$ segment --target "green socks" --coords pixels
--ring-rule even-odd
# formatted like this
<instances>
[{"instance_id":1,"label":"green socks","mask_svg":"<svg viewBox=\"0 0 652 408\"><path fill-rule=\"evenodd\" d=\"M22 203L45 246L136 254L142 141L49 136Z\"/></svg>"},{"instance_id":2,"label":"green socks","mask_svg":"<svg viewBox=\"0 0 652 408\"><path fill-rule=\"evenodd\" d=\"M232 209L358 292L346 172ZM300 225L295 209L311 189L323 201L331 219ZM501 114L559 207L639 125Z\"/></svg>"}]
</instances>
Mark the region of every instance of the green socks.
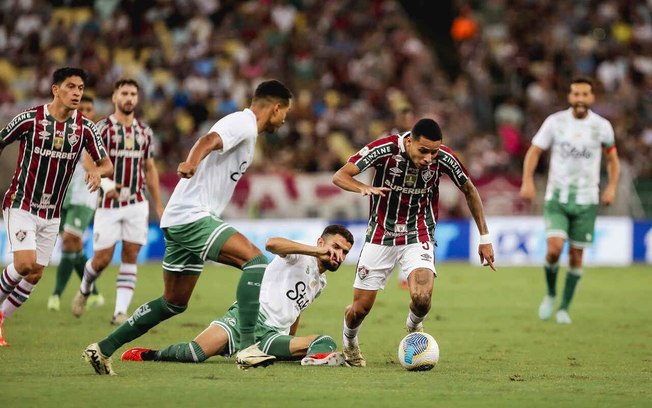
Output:
<instances>
[{"instance_id":1,"label":"green socks","mask_svg":"<svg viewBox=\"0 0 652 408\"><path fill-rule=\"evenodd\" d=\"M61 260L57 268L55 286L53 294L61 296L64 290L67 285L74 268L81 281L83 277L84 265L88 259L83 250L81 251L63 251L62 254ZM98 292L95 284L91 293L97 296Z\"/></svg>"},{"instance_id":2,"label":"green socks","mask_svg":"<svg viewBox=\"0 0 652 408\"><path fill-rule=\"evenodd\" d=\"M310 343L307 352L308 357L313 354L331 353L337 349L337 346L334 340L329 336L322 335L318 337Z\"/></svg>"},{"instance_id":3,"label":"green socks","mask_svg":"<svg viewBox=\"0 0 652 408\"><path fill-rule=\"evenodd\" d=\"M559 268L559 263L551 264L546 263L544 266L545 275L548 293L549 296L554 297L556 296L556 286L557 276Z\"/></svg>"},{"instance_id":4,"label":"green socks","mask_svg":"<svg viewBox=\"0 0 652 408\"><path fill-rule=\"evenodd\" d=\"M240 331L240 344L236 347L240 350L247 348L255 342L254 332L259 312L259 301L260 287L263 276L268 263L267 258L261 254L244 264L242 270L242 274L237 287L236 294L236 300L238 303L238 310L239 312L238 323Z\"/></svg>"},{"instance_id":5,"label":"green socks","mask_svg":"<svg viewBox=\"0 0 652 408\"><path fill-rule=\"evenodd\" d=\"M68 282L72 272L74 266L74 262L77 256L77 252L69 251L63 251L60 262L57 268L56 275L55 288L53 294L56 295L61 296Z\"/></svg>"},{"instance_id":6,"label":"green socks","mask_svg":"<svg viewBox=\"0 0 652 408\"><path fill-rule=\"evenodd\" d=\"M156 352L153 360L156 361L190 362L194 362L196 363L205 361L207 358L204 352L201 348L194 340L190 342L178 343L169 346Z\"/></svg>"},{"instance_id":7,"label":"green socks","mask_svg":"<svg viewBox=\"0 0 652 408\"><path fill-rule=\"evenodd\" d=\"M100 350L106 357L110 357L119 347L139 337L161 322L184 311L188 306L179 306L170 304L161 297L140 306L134 312L130 318L113 332L106 338L98 342Z\"/></svg>"},{"instance_id":8,"label":"green socks","mask_svg":"<svg viewBox=\"0 0 652 408\"><path fill-rule=\"evenodd\" d=\"M582 274L582 269L571 269L567 272L563 295L562 301L559 309L568 310L570 304L573 298L578 282L581 278Z\"/></svg>"}]
</instances>

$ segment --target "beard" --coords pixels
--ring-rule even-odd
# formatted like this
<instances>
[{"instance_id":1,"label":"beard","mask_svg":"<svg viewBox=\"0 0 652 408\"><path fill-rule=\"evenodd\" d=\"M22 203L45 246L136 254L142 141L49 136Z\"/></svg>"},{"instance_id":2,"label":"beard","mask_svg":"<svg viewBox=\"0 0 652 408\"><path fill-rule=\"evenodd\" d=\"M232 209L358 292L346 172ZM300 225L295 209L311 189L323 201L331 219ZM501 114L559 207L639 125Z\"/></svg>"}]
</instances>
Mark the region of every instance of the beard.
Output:
<instances>
[{"instance_id":1,"label":"beard","mask_svg":"<svg viewBox=\"0 0 652 408\"><path fill-rule=\"evenodd\" d=\"M118 108L123 114L128 115L132 114L135 110L135 105L130 105L132 106L127 107L124 105L118 105Z\"/></svg>"}]
</instances>

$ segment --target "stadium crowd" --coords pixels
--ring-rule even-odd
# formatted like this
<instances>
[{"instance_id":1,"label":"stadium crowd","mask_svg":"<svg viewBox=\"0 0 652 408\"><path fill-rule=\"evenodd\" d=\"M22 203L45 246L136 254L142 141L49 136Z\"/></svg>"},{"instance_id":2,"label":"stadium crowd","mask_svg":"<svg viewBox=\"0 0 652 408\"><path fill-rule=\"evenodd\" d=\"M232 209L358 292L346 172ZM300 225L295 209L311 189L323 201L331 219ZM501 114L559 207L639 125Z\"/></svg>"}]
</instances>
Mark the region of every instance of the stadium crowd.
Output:
<instances>
[{"instance_id":1,"label":"stadium crowd","mask_svg":"<svg viewBox=\"0 0 652 408\"><path fill-rule=\"evenodd\" d=\"M558 2L523 0L457 1L451 31L461 71L453 79L444 73L433 44L415 31L399 2L388 0L248 0L79 0L8 0L0 6L0 116L3 123L23 109L50 99L50 75L55 68L66 65L83 67L91 74L87 92L96 98L98 114L110 113L112 84L119 78L130 77L141 83L142 117L154 130L159 146L157 161L164 183L199 135L203 134L216 120L247 105L254 83L273 77L283 80L295 92L295 105L287 123L276 136L262 139L253 171L333 172L362 145L396 127L396 113L409 106L418 116L438 119L445 133L445 142L461 154L474 178L498 172L518 173L528 142L547 114L565 107L569 77L580 74L596 78L597 102L593 109L610 120L616 131L619 152L634 178L652 178L652 32L652 2L622 0Z\"/></svg>"}]
</instances>

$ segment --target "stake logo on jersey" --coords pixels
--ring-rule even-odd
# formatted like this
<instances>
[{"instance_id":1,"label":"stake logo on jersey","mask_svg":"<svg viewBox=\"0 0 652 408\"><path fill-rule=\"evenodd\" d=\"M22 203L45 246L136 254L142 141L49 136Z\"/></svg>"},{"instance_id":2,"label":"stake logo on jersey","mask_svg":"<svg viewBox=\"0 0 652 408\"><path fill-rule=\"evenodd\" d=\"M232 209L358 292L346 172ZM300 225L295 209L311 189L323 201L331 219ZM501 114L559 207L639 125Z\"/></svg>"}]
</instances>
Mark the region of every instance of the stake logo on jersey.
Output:
<instances>
[{"instance_id":1,"label":"stake logo on jersey","mask_svg":"<svg viewBox=\"0 0 652 408\"><path fill-rule=\"evenodd\" d=\"M260 309L265 318L265 324L277 328L281 331L288 333L290 327L305 308L309 306L321 293L326 285L325 275L319 273L317 259L306 255L288 255L284 257L275 257L267 268L261 284L260 301Z\"/></svg>"},{"instance_id":2,"label":"stake logo on jersey","mask_svg":"<svg viewBox=\"0 0 652 408\"><path fill-rule=\"evenodd\" d=\"M0 133L0 145L5 145L20 139L20 146L16 169L10 186L4 197L3 208L20 208L42 218L49 219L59 217L61 205L82 149L86 149L95 162L108 155L93 123L75 110L70 118L64 122L58 122L50 116L46 104L26 110L15 117Z\"/></svg>"},{"instance_id":3,"label":"stake logo on jersey","mask_svg":"<svg viewBox=\"0 0 652 408\"><path fill-rule=\"evenodd\" d=\"M118 122L114 115L111 115L97 123L101 137L106 145L109 156L114 166L113 180L120 186L118 199L110 199L106 197L104 192L100 190L98 197L98 208L117 208L137 203L145 200L145 171L146 161L154 156L151 147L153 133L150 127L135 119L131 126L124 126Z\"/></svg>"},{"instance_id":4,"label":"stake logo on jersey","mask_svg":"<svg viewBox=\"0 0 652 408\"><path fill-rule=\"evenodd\" d=\"M452 150L442 144L437 156L428 168L421 170L415 166L407 156L404 146L404 139L411 133L407 132L400 135L392 135L381 138L367 145L348 160L362 171L372 167L375 169L372 185L378 187L384 186L391 190L384 197L377 195L371 195L369 224L365 241L381 245L400 245L431 241L434 235L438 212L437 207L439 192L438 188L441 174L446 174L459 187L463 186L469 177L465 169Z\"/></svg>"}]
</instances>

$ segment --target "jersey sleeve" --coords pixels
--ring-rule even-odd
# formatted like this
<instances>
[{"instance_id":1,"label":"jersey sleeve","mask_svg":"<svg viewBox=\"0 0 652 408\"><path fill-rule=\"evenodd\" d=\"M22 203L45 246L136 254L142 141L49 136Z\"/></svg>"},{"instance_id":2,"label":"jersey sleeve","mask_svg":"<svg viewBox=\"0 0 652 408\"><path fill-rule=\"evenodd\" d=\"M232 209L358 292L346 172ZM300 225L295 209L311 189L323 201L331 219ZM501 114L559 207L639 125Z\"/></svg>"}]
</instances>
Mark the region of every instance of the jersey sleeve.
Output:
<instances>
[{"instance_id":1,"label":"jersey sleeve","mask_svg":"<svg viewBox=\"0 0 652 408\"><path fill-rule=\"evenodd\" d=\"M238 145L252 135L257 135L257 129L254 121L250 123L248 118L243 115L239 112L224 117L214 124L208 132L214 132L220 135L223 145L221 152L226 152Z\"/></svg>"},{"instance_id":2,"label":"jersey sleeve","mask_svg":"<svg viewBox=\"0 0 652 408\"><path fill-rule=\"evenodd\" d=\"M440 172L447 175L455 184L458 187L462 187L468 181L469 177L468 173L466 169L453 151L453 150L445 146L441 146L438 155L439 165Z\"/></svg>"},{"instance_id":3,"label":"jersey sleeve","mask_svg":"<svg viewBox=\"0 0 652 408\"><path fill-rule=\"evenodd\" d=\"M92 121L88 120L89 121L85 121L84 138L84 146L87 151L95 162L96 162L108 156L103 142L96 126Z\"/></svg>"},{"instance_id":4,"label":"jersey sleeve","mask_svg":"<svg viewBox=\"0 0 652 408\"><path fill-rule=\"evenodd\" d=\"M609 148L615 145L615 133L613 128L611 124L608 120L604 120L602 125L601 140L601 144L603 148Z\"/></svg>"},{"instance_id":5,"label":"jersey sleeve","mask_svg":"<svg viewBox=\"0 0 652 408\"><path fill-rule=\"evenodd\" d=\"M349 158L348 162L356 165L361 172L385 160L393 154L394 154L394 149L396 145L394 141L395 135L378 139L368 144Z\"/></svg>"},{"instance_id":6,"label":"jersey sleeve","mask_svg":"<svg viewBox=\"0 0 652 408\"><path fill-rule=\"evenodd\" d=\"M13 142L25 136L34 126L33 115L31 115L27 112L23 112L12 119L7 126L0 131L0 149L1 149Z\"/></svg>"},{"instance_id":7,"label":"jersey sleeve","mask_svg":"<svg viewBox=\"0 0 652 408\"><path fill-rule=\"evenodd\" d=\"M546 118L536 134L535 135L532 140L532 144L544 150L548 150L552 144L554 135L553 128L552 124L553 122L550 116Z\"/></svg>"},{"instance_id":8,"label":"jersey sleeve","mask_svg":"<svg viewBox=\"0 0 652 408\"><path fill-rule=\"evenodd\" d=\"M154 157L154 147L153 149L154 136L152 128L148 126L146 126L144 131L146 136L147 142L147 150L145 156L148 159L153 159Z\"/></svg>"}]
</instances>

